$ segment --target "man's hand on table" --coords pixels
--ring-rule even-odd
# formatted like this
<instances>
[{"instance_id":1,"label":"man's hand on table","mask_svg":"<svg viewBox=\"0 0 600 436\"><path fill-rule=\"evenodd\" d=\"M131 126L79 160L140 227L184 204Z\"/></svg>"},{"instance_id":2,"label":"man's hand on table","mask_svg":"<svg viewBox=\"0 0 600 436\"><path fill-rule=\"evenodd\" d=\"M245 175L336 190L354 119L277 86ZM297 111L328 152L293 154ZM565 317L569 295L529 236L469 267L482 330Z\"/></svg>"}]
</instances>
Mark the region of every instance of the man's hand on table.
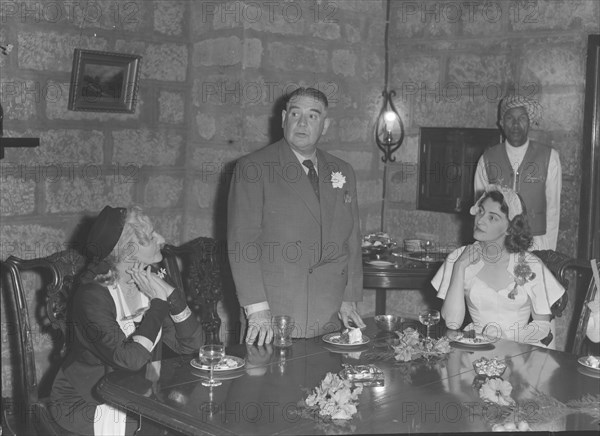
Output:
<instances>
[{"instance_id":1,"label":"man's hand on table","mask_svg":"<svg viewBox=\"0 0 600 436\"><path fill-rule=\"evenodd\" d=\"M262 310L248 315L248 328L246 338L246 344L253 344L257 339L257 345L260 346L271 343L273 339L273 330L271 320L271 314L270 310Z\"/></svg>"},{"instance_id":2,"label":"man's hand on table","mask_svg":"<svg viewBox=\"0 0 600 436\"><path fill-rule=\"evenodd\" d=\"M339 318L341 319L344 327L347 328L351 328L356 327L361 329L367 327L358 313L357 310L356 302L351 302L343 301L338 314ZM349 321L353 321L354 325L350 325Z\"/></svg>"}]
</instances>

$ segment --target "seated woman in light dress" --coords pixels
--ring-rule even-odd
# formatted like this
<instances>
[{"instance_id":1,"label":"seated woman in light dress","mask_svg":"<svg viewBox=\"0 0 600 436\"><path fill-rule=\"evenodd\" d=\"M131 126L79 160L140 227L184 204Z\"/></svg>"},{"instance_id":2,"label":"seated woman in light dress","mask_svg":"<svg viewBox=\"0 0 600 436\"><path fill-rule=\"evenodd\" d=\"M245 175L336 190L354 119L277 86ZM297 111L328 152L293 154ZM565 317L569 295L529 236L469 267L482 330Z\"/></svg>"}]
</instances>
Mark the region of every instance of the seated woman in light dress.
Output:
<instances>
[{"instance_id":1,"label":"seated woman in light dress","mask_svg":"<svg viewBox=\"0 0 600 436\"><path fill-rule=\"evenodd\" d=\"M461 247L450 254L431 282L437 292L437 297L444 300L441 314L448 328L458 330L463 324L467 307L473 322L467 329L474 328L477 333L484 331L486 336L501 337L515 341L554 348L554 338L551 307L566 291L538 257L527 251L531 245L532 239L522 201L515 191L492 184L471 209L471 214L475 215L473 236L475 240L473 244Z\"/></svg>"},{"instance_id":2,"label":"seated woman in light dress","mask_svg":"<svg viewBox=\"0 0 600 436\"><path fill-rule=\"evenodd\" d=\"M55 379L51 393L52 405L50 409L54 419L63 428L81 435L106 435L115 436L134 433L139 423L123 411L104 403L95 392L95 387L106 373L119 369L138 371L150 362L159 361L163 342L180 354L197 352L203 340L201 325L187 306L182 294L157 274L149 266L162 260L161 248L165 241L154 229L149 219L139 207L117 208L106 206L97 217L89 233L86 249L90 262L74 295L71 310L75 336L69 352Z\"/></svg>"}]
</instances>

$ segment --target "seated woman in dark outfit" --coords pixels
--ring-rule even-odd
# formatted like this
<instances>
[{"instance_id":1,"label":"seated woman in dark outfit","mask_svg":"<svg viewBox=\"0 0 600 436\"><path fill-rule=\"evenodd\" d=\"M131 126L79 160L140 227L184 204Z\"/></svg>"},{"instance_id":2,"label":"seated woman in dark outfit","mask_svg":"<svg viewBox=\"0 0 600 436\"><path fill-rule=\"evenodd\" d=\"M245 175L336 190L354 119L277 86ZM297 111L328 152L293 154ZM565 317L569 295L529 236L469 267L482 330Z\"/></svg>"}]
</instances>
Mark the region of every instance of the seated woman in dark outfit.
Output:
<instances>
[{"instance_id":1,"label":"seated woman in dark outfit","mask_svg":"<svg viewBox=\"0 0 600 436\"><path fill-rule=\"evenodd\" d=\"M178 353L197 353L202 341L202 328L176 289L151 270L150 265L162 261L161 248L165 241L153 228L152 223L139 207L117 208L106 206L97 217L89 234L86 250L90 263L73 298L71 310L75 335L70 351L56 377L51 392L52 405L50 409L56 422L66 429L79 434L115 436L134 433L138 423L123 411L102 403L95 393L94 387L104 375L116 369L140 370L149 362L161 359L161 341Z\"/></svg>"}]
</instances>

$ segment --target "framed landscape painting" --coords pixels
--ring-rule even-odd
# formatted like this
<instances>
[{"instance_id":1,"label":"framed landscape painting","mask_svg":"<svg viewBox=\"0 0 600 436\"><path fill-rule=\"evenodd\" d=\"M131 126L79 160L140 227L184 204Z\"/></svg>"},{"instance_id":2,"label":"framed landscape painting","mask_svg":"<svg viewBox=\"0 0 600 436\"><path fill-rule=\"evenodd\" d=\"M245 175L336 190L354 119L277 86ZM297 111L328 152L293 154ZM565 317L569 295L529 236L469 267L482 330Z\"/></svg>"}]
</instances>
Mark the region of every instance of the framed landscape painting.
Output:
<instances>
[{"instance_id":1,"label":"framed landscape painting","mask_svg":"<svg viewBox=\"0 0 600 436\"><path fill-rule=\"evenodd\" d=\"M75 111L122 112L131 113L135 112L141 56L132 54L115 53L80 49L75 49L71 79L68 109Z\"/></svg>"}]
</instances>

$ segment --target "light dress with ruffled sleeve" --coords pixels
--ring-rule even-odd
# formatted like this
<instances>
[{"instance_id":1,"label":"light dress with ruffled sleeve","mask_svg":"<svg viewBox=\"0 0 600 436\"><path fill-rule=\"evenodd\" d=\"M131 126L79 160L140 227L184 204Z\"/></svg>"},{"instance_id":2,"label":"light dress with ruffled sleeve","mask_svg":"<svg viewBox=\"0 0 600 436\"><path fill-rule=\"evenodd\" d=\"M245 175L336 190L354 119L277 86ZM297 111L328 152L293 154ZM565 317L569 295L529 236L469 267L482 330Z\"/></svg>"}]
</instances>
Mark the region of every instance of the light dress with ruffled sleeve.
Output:
<instances>
[{"instance_id":1,"label":"light dress with ruffled sleeve","mask_svg":"<svg viewBox=\"0 0 600 436\"><path fill-rule=\"evenodd\" d=\"M502 289L498 289L479 278L478 274L485 264L482 258L477 262L466 267L465 272L464 286L465 302L473 322L473 327L479 334L486 325L486 335L492 335L519 342L519 332L521 332L521 342L527 342L527 325L530 321L532 310L539 315L551 315L551 306L564 294L565 290L539 258L528 252L525 256L525 261L535 275L532 279L517 288L513 298L508 297L514 287L514 282ZM437 298L444 299L450 284L454 263L466 247L463 246L450 253L442 266L437 272L431 282L437 293ZM510 255L507 271L514 278L514 269L519 257L518 252ZM554 348L555 341L554 324L551 321L551 331L554 339L548 344L548 348ZM532 344L543 346L538 340Z\"/></svg>"}]
</instances>

